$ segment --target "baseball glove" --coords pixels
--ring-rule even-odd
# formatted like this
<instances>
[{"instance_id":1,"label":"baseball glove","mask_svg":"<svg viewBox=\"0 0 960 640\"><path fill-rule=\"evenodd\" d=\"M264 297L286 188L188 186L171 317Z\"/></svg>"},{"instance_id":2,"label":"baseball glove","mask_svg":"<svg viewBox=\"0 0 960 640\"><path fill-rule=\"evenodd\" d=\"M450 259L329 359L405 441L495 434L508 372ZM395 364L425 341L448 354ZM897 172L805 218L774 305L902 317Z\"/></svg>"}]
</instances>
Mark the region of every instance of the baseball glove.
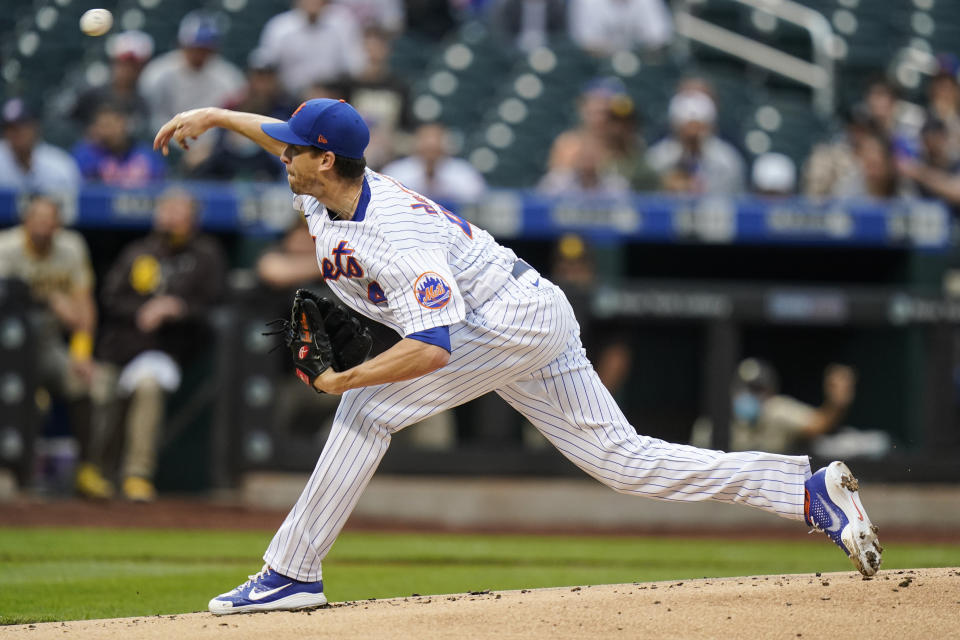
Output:
<instances>
[{"instance_id":1,"label":"baseball glove","mask_svg":"<svg viewBox=\"0 0 960 640\"><path fill-rule=\"evenodd\" d=\"M333 367L336 372L344 371L358 365L367 359L372 347L372 338L368 330L361 324L359 320L342 305L325 297L321 297L305 289L299 289L294 299L313 300L323 318L323 326L329 338L333 353Z\"/></svg>"},{"instance_id":2,"label":"baseball glove","mask_svg":"<svg viewBox=\"0 0 960 640\"><path fill-rule=\"evenodd\" d=\"M372 340L368 331L344 307L326 298L320 297L305 289L296 291L289 320L284 319L272 321L270 325L280 325L279 329L264 335L282 335L286 346L290 349L297 376L306 384L312 387L315 379L330 367L339 372L357 365L365 360L372 346Z\"/></svg>"}]
</instances>

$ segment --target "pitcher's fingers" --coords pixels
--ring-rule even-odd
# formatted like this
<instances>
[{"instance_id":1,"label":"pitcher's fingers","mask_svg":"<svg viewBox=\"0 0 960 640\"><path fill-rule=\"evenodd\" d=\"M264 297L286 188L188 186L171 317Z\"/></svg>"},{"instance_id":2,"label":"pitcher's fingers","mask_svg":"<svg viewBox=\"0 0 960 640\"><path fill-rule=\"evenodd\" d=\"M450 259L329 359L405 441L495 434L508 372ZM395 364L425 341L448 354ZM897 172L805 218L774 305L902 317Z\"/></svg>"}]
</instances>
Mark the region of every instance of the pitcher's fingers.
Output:
<instances>
[{"instance_id":1,"label":"pitcher's fingers","mask_svg":"<svg viewBox=\"0 0 960 640\"><path fill-rule=\"evenodd\" d=\"M154 142L153 150L161 150L165 157L169 152L169 142L175 131L176 126L173 120L171 120L161 127L161 128L156 135Z\"/></svg>"}]
</instances>

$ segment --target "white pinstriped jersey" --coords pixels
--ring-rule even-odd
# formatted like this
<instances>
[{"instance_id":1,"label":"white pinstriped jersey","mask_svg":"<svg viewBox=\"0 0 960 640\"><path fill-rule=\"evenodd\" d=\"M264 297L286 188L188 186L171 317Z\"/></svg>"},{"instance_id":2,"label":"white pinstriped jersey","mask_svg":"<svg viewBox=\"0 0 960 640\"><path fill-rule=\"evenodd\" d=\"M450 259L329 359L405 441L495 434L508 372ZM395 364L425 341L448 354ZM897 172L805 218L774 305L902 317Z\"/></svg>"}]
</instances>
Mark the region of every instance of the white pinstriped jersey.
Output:
<instances>
[{"instance_id":1,"label":"white pinstriped jersey","mask_svg":"<svg viewBox=\"0 0 960 640\"><path fill-rule=\"evenodd\" d=\"M369 200L363 220L332 220L324 205L312 196L300 195L294 197L294 206L303 213L315 242L318 264L327 284L343 302L363 315L389 326L404 336L436 327L452 325L463 320L466 312L479 306L504 285L517 258L513 251L497 244L489 233L474 226L421 195L405 188L393 178L366 169L366 182L369 187Z\"/></svg>"},{"instance_id":2,"label":"white pinstriped jersey","mask_svg":"<svg viewBox=\"0 0 960 640\"><path fill-rule=\"evenodd\" d=\"M583 351L573 311L560 289L531 269L511 274L517 256L497 244L492 237L389 178L367 170L368 192L361 192L358 221L332 221L321 203L311 197L296 197L315 239L321 269L334 293L355 310L406 335L445 325L450 326L451 354L447 365L413 379L350 389L344 393L329 436L306 488L265 552L263 561L282 575L306 582L322 580L322 563L388 447L393 433L486 393L494 391L525 416L566 457L590 475L617 491L671 501L714 500L746 504L792 519L803 520L804 482L810 474L808 458L753 452L724 453L668 443L636 433L598 377Z\"/></svg>"}]
</instances>

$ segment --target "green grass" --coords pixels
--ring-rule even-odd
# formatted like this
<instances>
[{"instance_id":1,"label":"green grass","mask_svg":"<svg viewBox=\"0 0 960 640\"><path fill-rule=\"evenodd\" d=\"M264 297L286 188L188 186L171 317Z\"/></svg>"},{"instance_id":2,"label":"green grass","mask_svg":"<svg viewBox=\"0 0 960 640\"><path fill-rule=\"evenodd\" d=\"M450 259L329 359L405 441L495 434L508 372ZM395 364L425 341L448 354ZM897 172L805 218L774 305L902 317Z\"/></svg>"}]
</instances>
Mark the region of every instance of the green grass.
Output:
<instances>
[{"instance_id":1,"label":"green grass","mask_svg":"<svg viewBox=\"0 0 960 640\"><path fill-rule=\"evenodd\" d=\"M709 540L662 538L586 537L373 533L345 532L323 565L327 596L334 601L491 589L495 590L759 574L851 570L849 562L821 536L794 542ZM210 597L231 588L261 567L259 559L271 536L268 532L0 528L0 624L179 613L204 610ZM960 545L889 544L883 568L960 566Z\"/></svg>"}]
</instances>

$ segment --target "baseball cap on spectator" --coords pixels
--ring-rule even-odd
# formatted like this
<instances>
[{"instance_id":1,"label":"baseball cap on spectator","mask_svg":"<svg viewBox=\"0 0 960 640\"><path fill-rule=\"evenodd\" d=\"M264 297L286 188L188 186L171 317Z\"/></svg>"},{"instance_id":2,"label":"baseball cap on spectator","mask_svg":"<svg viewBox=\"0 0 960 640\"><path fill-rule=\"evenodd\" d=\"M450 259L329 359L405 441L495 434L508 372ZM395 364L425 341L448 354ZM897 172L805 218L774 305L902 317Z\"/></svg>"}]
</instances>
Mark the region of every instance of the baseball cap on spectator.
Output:
<instances>
[{"instance_id":1,"label":"baseball cap on spectator","mask_svg":"<svg viewBox=\"0 0 960 640\"><path fill-rule=\"evenodd\" d=\"M617 94L612 97L610 104L610 115L615 118L622 119L639 119L639 115L637 111L636 106L633 100L629 95L623 94Z\"/></svg>"},{"instance_id":2,"label":"baseball cap on spectator","mask_svg":"<svg viewBox=\"0 0 960 640\"><path fill-rule=\"evenodd\" d=\"M152 37L143 31L135 30L128 30L115 35L107 42L107 51L109 56L116 60L125 60L144 63L152 57L154 49L154 42Z\"/></svg>"},{"instance_id":3,"label":"baseball cap on spectator","mask_svg":"<svg viewBox=\"0 0 960 640\"><path fill-rule=\"evenodd\" d=\"M954 53L941 53L936 56L937 69L935 75L943 75L950 76L957 79L960 68L960 60Z\"/></svg>"},{"instance_id":4,"label":"baseball cap on spectator","mask_svg":"<svg viewBox=\"0 0 960 640\"><path fill-rule=\"evenodd\" d=\"M786 155L779 153L769 152L760 155L755 159L752 168L752 181L756 190L765 193L773 193L786 194L794 192L796 185L796 167L793 161Z\"/></svg>"},{"instance_id":5,"label":"baseball cap on spectator","mask_svg":"<svg viewBox=\"0 0 960 640\"><path fill-rule=\"evenodd\" d=\"M256 71L268 72L277 70L277 62L269 55L267 51L261 48L254 48L249 54L247 60L247 70Z\"/></svg>"},{"instance_id":6,"label":"baseball cap on spectator","mask_svg":"<svg viewBox=\"0 0 960 640\"><path fill-rule=\"evenodd\" d=\"M623 81L616 77L609 76L599 77L590 80L582 87L581 94L599 94L609 96L627 94L627 90Z\"/></svg>"},{"instance_id":7,"label":"baseball cap on spectator","mask_svg":"<svg viewBox=\"0 0 960 640\"><path fill-rule=\"evenodd\" d=\"M680 125L692 122L714 123L716 118L716 108L711 98L702 92L696 91L688 91L675 94L669 103L668 112L670 124Z\"/></svg>"},{"instance_id":8,"label":"baseball cap on spectator","mask_svg":"<svg viewBox=\"0 0 960 640\"><path fill-rule=\"evenodd\" d=\"M747 358L740 362L736 371L735 384L755 392L775 393L779 387L779 380L776 370L766 361L756 358Z\"/></svg>"},{"instance_id":9,"label":"baseball cap on spectator","mask_svg":"<svg viewBox=\"0 0 960 640\"><path fill-rule=\"evenodd\" d=\"M343 100L336 100L328 98L320 98L306 101L297 108L287 122L262 124L261 128L268 136L288 144L311 146L332 152L343 157L361 159L370 138L369 128L355 108Z\"/></svg>"},{"instance_id":10,"label":"baseball cap on spectator","mask_svg":"<svg viewBox=\"0 0 960 640\"><path fill-rule=\"evenodd\" d=\"M216 15L199 11L192 11L184 16L180 24L178 32L178 41L181 47L190 47L213 50L219 47L222 31Z\"/></svg>"},{"instance_id":11,"label":"baseball cap on spectator","mask_svg":"<svg viewBox=\"0 0 960 640\"><path fill-rule=\"evenodd\" d=\"M35 116L22 98L16 97L6 100L0 109L0 121L3 127L35 121Z\"/></svg>"}]
</instances>

